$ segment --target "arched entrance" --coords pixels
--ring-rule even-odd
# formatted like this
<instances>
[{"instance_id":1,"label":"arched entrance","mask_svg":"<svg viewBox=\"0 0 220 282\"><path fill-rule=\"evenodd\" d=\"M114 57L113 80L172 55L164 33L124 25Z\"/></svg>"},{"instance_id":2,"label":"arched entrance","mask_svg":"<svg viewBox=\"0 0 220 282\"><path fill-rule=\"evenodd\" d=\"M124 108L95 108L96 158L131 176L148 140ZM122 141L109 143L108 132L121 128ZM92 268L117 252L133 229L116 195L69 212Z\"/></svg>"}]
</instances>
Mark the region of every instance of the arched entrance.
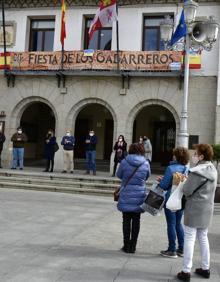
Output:
<instances>
[{"instance_id":1,"label":"arched entrance","mask_svg":"<svg viewBox=\"0 0 220 282\"><path fill-rule=\"evenodd\" d=\"M153 157L152 161L160 164L164 166L168 164L172 157L172 150L175 146L176 140L176 123L173 114L166 108L160 105L148 105L141 109L138 113L135 119L133 126L133 142L138 141L140 136L144 136L145 135L149 137L151 141L153 150Z\"/></svg>"},{"instance_id":2,"label":"arched entrance","mask_svg":"<svg viewBox=\"0 0 220 282\"><path fill-rule=\"evenodd\" d=\"M51 129L55 130L55 118L53 110L46 104L42 102L33 102L27 106L21 116L20 123L22 127L24 132L27 134L28 140L27 144L25 146L25 166L39 166L44 165L43 159L44 147L44 142L47 131Z\"/></svg>"},{"instance_id":3,"label":"arched entrance","mask_svg":"<svg viewBox=\"0 0 220 282\"><path fill-rule=\"evenodd\" d=\"M79 112L75 122L75 139L76 137L75 153L76 167L77 165L77 159L85 159L85 139L88 134L88 131L92 129L94 130L96 135L98 138L98 144L96 149L97 151L97 170L109 171L109 163L112 151L113 144L113 140L114 124L113 117L110 111L104 106L100 104L95 103L91 103L84 106Z\"/></svg>"}]
</instances>

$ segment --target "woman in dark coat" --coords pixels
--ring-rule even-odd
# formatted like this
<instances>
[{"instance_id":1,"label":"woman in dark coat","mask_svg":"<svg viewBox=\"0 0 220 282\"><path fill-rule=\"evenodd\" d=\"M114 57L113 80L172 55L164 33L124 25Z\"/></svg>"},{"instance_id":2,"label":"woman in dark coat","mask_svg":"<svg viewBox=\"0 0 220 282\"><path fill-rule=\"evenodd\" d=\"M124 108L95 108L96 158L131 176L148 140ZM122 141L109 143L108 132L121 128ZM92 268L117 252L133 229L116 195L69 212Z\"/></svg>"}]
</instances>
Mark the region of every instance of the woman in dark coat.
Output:
<instances>
[{"instance_id":1,"label":"woman in dark coat","mask_svg":"<svg viewBox=\"0 0 220 282\"><path fill-rule=\"evenodd\" d=\"M127 143L126 143L123 135L121 135L118 137L118 141L115 143L114 148L115 153L114 162L113 176L115 176L116 171L118 163L122 163L120 162L125 158L127 151Z\"/></svg>"},{"instance_id":2,"label":"woman in dark coat","mask_svg":"<svg viewBox=\"0 0 220 282\"><path fill-rule=\"evenodd\" d=\"M140 228L140 216L143 211L140 207L143 203L145 198L146 192L146 181L150 174L150 169L149 162L145 158L145 150L143 144L134 143L130 145L129 151L129 155L122 161L116 175L122 180L118 204L118 210L123 213L123 233L124 245L121 250L127 253L135 253L136 249L136 246Z\"/></svg>"},{"instance_id":3,"label":"woman in dark coat","mask_svg":"<svg viewBox=\"0 0 220 282\"><path fill-rule=\"evenodd\" d=\"M56 138L52 130L49 130L46 136L45 145L45 157L47 161L46 164L46 170L45 168L44 172L49 172L47 171L53 172L54 166L55 147L56 142Z\"/></svg>"},{"instance_id":4,"label":"woman in dark coat","mask_svg":"<svg viewBox=\"0 0 220 282\"><path fill-rule=\"evenodd\" d=\"M1 129L0 130L0 168L2 168L1 163L1 155L3 148L3 144L5 141L5 136Z\"/></svg>"}]
</instances>

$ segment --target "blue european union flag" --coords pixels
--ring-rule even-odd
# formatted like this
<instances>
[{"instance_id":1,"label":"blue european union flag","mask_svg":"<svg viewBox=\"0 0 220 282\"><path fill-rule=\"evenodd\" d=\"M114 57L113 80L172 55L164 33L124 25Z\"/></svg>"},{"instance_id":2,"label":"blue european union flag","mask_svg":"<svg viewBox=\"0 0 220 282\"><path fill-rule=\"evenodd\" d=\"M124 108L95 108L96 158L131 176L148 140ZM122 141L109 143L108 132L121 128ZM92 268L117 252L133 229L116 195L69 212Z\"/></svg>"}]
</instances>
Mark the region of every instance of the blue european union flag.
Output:
<instances>
[{"instance_id":1,"label":"blue european union flag","mask_svg":"<svg viewBox=\"0 0 220 282\"><path fill-rule=\"evenodd\" d=\"M184 9L181 14L181 15L178 26L177 27L175 31L172 36L171 41L171 46L173 45L183 37L185 37L185 36L187 32L187 27L185 22L184 11Z\"/></svg>"}]
</instances>

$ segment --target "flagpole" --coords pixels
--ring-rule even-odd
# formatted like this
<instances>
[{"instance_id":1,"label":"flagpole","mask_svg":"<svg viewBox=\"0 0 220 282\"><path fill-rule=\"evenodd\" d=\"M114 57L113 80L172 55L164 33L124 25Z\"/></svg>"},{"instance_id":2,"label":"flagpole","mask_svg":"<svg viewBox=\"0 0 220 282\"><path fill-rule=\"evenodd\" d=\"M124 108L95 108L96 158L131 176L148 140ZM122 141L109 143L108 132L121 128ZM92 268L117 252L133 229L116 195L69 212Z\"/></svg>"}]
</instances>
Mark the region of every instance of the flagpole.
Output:
<instances>
[{"instance_id":1,"label":"flagpole","mask_svg":"<svg viewBox=\"0 0 220 282\"><path fill-rule=\"evenodd\" d=\"M7 50L6 49L6 37L5 22L5 0L2 0L2 14L3 30L3 37L4 53L4 72L6 72L7 59L6 54Z\"/></svg>"},{"instance_id":2,"label":"flagpole","mask_svg":"<svg viewBox=\"0 0 220 282\"><path fill-rule=\"evenodd\" d=\"M119 73L120 69L120 64L119 59L120 61L119 48L119 30L118 15L118 5L116 1L116 11L117 15L116 28L116 36L117 52L117 70Z\"/></svg>"},{"instance_id":3,"label":"flagpole","mask_svg":"<svg viewBox=\"0 0 220 282\"><path fill-rule=\"evenodd\" d=\"M188 116L188 105L189 85L189 62L190 44L190 40L188 32L187 32L185 40L185 44L184 67L184 87L181 113L180 118L180 128L178 136L179 138L179 143L178 145L183 147L188 148L188 139L189 141L188 126L187 122Z\"/></svg>"},{"instance_id":4,"label":"flagpole","mask_svg":"<svg viewBox=\"0 0 220 282\"><path fill-rule=\"evenodd\" d=\"M64 51L65 53L64 49L64 45L62 43L61 57L61 69L63 72L64 67L63 69L64 61Z\"/></svg>"}]
</instances>

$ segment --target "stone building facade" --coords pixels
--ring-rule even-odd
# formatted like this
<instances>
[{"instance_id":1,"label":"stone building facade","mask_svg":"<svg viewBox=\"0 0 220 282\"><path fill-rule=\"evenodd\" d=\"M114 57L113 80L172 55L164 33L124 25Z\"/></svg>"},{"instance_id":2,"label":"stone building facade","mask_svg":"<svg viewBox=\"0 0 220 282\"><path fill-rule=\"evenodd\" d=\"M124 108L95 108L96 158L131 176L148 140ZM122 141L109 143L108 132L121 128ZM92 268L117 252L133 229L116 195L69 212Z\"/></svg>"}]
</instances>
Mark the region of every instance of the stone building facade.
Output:
<instances>
[{"instance_id":1,"label":"stone building facade","mask_svg":"<svg viewBox=\"0 0 220 282\"><path fill-rule=\"evenodd\" d=\"M5 121L5 132L7 140L3 152L3 161L5 166L9 166L11 159L11 145L10 138L18 126L22 125L30 135L25 152L26 159L42 159L44 134L48 128L54 128L59 143L66 129L71 129L79 141L75 151L76 158L83 158L83 139L86 131L92 128L96 131L99 141L96 158L109 160L114 142L120 134L124 135L128 144L138 139L140 135L148 135L152 141L154 150L154 162L166 162L170 151L177 143L177 135L179 131L181 109L183 93L183 79L180 74L160 73L146 73L142 75L133 75L128 79L113 75L94 74L68 75L65 80L65 87L58 87L56 76L48 74L18 73L8 81L4 76L2 71L0 78L0 112L4 112L6 116L1 116L0 121ZM219 41L210 53L202 52L202 69L191 71L189 90L188 117L188 130L191 142L207 142L212 144L220 141L220 53ZM181 11L181 3L177 6L171 1L141 1L133 1L127 6L125 1L120 1L119 12L121 24L120 48L124 50L133 50L140 51L142 36L140 35L143 15L161 14L169 12L173 12L178 17ZM56 6L52 10L48 3L48 7L37 6L33 8L29 4L26 8L6 6L6 21L15 20L17 29L14 46L8 48L8 51L27 51L28 23L29 16L35 18L53 14L56 18L55 28L54 51L59 50L59 34L60 10ZM75 29L72 34L67 30L70 37L66 44L68 50L78 50L83 49L83 36L82 15L95 14L95 7L83 2L85 6L75 6L79 2L69 1L67 17L67 23L71 13L75 19L75 26L80 26L77 35ZM215 14L220 22L220 2L211 0L208 7L206 1L198 1L201 7L199 12L202 16L208 8L210 14ZM130 24L137 15L140 19L138 29L135 33L135 27L131 27L133 39L128 32ZM62 149L56 155L56 169L62 169ZM112 36L112 50L115 50L115 27L113 27ZM75 34L75 43L71 43Z\"/></svg>"}]
</instances>

